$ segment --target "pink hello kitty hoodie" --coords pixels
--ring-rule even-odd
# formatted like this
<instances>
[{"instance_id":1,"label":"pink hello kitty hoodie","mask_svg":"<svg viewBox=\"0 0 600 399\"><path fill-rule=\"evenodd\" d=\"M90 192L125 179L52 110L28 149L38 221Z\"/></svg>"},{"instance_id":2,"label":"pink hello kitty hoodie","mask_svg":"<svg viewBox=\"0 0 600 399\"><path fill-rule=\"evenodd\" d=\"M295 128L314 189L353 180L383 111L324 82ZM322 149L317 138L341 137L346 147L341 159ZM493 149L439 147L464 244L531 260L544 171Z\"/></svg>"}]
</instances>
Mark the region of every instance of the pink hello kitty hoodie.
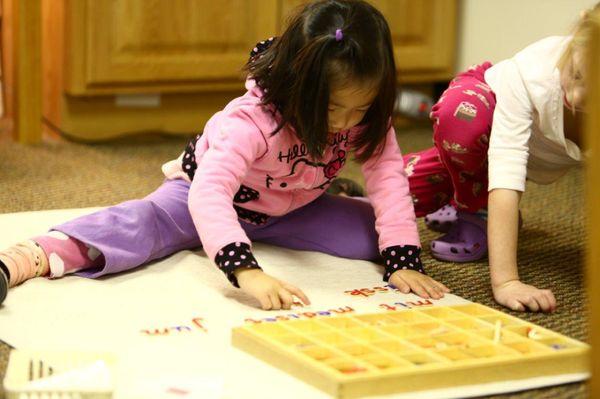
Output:
<instances>
[{"instance_id":1,"label":"pink hello kitty hoodie","mask_svg":"<svg viewBox=\"0 0 600 399\"><path fill-rule=\"evenodd\" d=\"M163 165L162 170L167 178L191 181L189 196L189 209L204 248L210 258L214 260L219 250L232 243L238 242L252 244L238 222L238 217L257 223L269 216L281 216L307 204L322 195L343 166L349 154L349 142L359 131L360 127L337 133L327 145L324 157L317 162L308 157L306 149L290 128L285 127L275 135L270 134L276 129L277 121L270 107L261 103L262 91L253 80L247 80L245 94L235 99L208 121L203 133L193 145L176 159ZM399 245L420 246L415 214L401 155L396 139L394 128L389 128L384 151L362 165L367 194L375 212L380 251Z\"/></svg>"}]
</instances>

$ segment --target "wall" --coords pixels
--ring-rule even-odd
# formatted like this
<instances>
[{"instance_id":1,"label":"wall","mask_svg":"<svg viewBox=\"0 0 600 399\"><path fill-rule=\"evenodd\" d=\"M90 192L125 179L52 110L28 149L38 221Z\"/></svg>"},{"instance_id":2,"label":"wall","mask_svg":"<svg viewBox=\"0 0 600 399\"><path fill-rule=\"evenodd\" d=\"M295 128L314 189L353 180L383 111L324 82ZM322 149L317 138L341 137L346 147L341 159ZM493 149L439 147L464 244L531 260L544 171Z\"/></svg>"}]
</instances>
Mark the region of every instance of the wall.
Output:
<instances>
[{"instance_id":1,"label":"wall","mask_svg":"<svg viewBox=\"0 0 600 399\"><path fill-rule=\"evenodd\" d=\"M496 62L509 57L527 45L547 36L567 34L577 19L580 11L593 5L599 0L461 0L459 12L457 71L463 70L470 65L487 60Z\"/></svg>"}]
</instances>

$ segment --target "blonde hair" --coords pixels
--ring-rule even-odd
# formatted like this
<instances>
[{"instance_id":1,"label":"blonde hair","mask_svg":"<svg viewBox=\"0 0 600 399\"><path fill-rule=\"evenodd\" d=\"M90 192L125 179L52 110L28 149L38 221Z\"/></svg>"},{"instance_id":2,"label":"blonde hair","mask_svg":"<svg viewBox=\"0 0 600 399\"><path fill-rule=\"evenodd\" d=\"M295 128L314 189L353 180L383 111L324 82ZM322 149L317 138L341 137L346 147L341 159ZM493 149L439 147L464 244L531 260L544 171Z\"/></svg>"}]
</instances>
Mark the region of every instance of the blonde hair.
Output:
<instances>
[{"instance_id":1,"label":"blonde hair","mask_svg":"<svg viewBox=\"0 0 600 399\"><path fill-rule=\"evenodd\" d=\"M576 24L572 32L572 39L565 49L558 62L557 67L562 74L564 68L572 57L575 51L582 50L585 52L590 42L595 25L594 20L596 16L600 16L600 2L594 6L586 10Z\"/></svg>"}]
</instances>

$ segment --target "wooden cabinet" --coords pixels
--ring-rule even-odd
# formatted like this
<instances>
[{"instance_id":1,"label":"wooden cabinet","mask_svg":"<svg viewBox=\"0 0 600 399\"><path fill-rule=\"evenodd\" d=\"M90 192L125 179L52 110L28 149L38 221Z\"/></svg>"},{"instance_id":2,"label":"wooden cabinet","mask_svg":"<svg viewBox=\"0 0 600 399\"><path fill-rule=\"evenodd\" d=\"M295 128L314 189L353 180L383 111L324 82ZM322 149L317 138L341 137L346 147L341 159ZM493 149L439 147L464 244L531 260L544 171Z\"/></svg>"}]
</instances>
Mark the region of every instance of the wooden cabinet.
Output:
<instances>
[{"instance_id":1,"label":"wooden cabinet","mask_svg":"<svg viewBox=\"0 0 600 399\"><path fill-rule=\"evenodd\" d=\"M98 140L126 133L152 130L174 133L190 133L199 131L210 116L221 108L233 97L243 92L243 76L241 69L247 60L249 51L257 41L278 34L282 30L286 17L292 9L305 1L288 0L42 0L43 31L44 115L48 125L68 135L87 140ZM400 78L404 82L418 82L450 79L453 71L455 39L456 0L372 0L390 22Z\"/></svg>"},{"instance_id":2,"label":"wooden cabinet","mask_svg":"<svg viewBox=\"0 0 600 399\"><path fill-rule=\"evenodd\" d=\"M454 71L454 66L456 39L456 2L445 0L427 0L423 1L405 0L373 0L372 2L385 15L390 27L396 58L396 62L400 72L399 77L401 82L408 82L442 80L451 79Z\"/></svg>"},{"instance_id":3,"label":"wooden cabinet","mask_svg":"<svg viewBox=\"0 0 600 399\"><path fill-rule=\"evenodd\" d=\"M86 95L95 93L132 91L169 92L207 90L226 87L222 83L234 83L238 88L241 76L240 69L258 38L264 38L273 35L278 28L275 11L265 12L260 10L277 10L277 0L223 0L215 1L193 0L72 0L67 2L71 32L68 38L69 47L74 50L70 61L72 74L67 82L66 91L73 95Z\"/></svg>"},{"instance_id":4,"label":"wooden cabinet","mask_svg":"<svg viewBox=\"0 0 600 399\"><path fill-rule=\"evenodd\" d=\"M456 39L456 24L457 2L453 0L370 0L370 3L377 7L385 17L390 27L395 54L395 59L399 73L399 81L408 83L438 81L452 79L454 70ZM297 6L307 2L304 0L284 0L281 14L285 16Z\"/></svg>"}]
</instances>

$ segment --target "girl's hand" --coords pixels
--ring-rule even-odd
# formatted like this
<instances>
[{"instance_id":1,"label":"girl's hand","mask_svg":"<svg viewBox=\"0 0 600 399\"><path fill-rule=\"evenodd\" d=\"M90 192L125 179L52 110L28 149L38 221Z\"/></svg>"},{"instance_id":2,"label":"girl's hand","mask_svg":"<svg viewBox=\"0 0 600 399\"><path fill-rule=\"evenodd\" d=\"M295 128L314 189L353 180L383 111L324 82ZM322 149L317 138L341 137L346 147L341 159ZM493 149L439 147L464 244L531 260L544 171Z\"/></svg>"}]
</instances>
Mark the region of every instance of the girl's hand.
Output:
<instances>
[{"instance_id":1,"label":"girl's hand","mask_svg":"<svg viewBox=\"0 0 600 399\"><path fill-rule=\"evenodd\" d=\"M294 296L300 299L305 305L309 305L310 302L306 295L299 288L268 275L261 270L257 269L238 269L235 272L240 288L247 293L251 295L260 302L262 309L269 310L290 309L292 305Z\"/></svg>"},{"instance_id":2,"label":"girl's hand","mask_svg":"<svg viewBox=\"0 0 600 399\"><path fill-rule=\"evenodd\" d=\"M528 309L534 312L542 311L545 312L553 312L556 308L556 300L551 290L545 289L539 289L531 285L525 284L518 280L510 280L502 284L493 287L493 292L495 300L502 305L516 311L524 311Z\"/></svg>"},{"instance_id":3,"label":"girl's hand","mask_svg":"<svg viewBox=\"0 0 600 399\"><path fill-rule=\"evenodd\" d=\"M402 292L406 294L412 291L413 292L423 298L430 299L428 298L438 299L442 298L444 294L451 291L444 285L424 274L411 270L398 270L391 275L389 282L396 287Z\"/></svg>"}]
</instances>

